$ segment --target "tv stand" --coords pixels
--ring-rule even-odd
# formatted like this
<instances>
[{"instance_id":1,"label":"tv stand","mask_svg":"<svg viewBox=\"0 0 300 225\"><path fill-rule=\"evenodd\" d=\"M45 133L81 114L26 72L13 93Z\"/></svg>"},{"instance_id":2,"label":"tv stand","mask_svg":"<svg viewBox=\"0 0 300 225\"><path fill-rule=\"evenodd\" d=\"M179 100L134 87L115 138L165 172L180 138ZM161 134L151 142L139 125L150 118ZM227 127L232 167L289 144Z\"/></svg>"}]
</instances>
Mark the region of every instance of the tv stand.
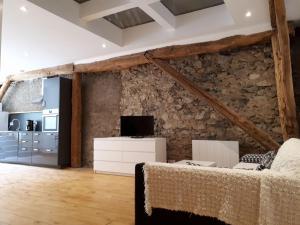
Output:
<instances>
[{"instance_id":1,"label":"tv stand","mask_svg":"<svg viewBox=\"0 0 300 225\"><path fill-rule=\"evenodd\" d=\"M94 170L95 172L124 175L134 175L135 171L135 165L139 163L146 162L166 162L166 140L165 138L135 137L134 138L128 137L111 137L107 138L94 138Z\"/></svg>"}]
</instances>

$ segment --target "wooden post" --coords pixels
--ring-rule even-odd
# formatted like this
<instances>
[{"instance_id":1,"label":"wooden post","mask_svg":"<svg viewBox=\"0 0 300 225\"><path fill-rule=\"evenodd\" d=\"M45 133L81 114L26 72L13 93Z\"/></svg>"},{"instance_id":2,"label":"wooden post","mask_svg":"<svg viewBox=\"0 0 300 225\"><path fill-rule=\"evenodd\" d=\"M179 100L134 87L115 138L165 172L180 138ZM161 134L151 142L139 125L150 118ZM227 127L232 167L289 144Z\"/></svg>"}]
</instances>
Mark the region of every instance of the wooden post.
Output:
<instances>
[{"instance_id":1,"label":"wooden post","mask_svg":"<svg viewBox=\"0 0 300 225\"><path fill-rule=\"evenodd\" d=\"M294 93L292 73L291 60L290 42L289 35L289 29L288 24L286 18L286 12L284 0L270 0L270 6L271 24L276 28L276 32L272 35L272 42L273 54L275 70L275 75L277 90L279 113L283 137L284 140L294 137L299 137L299 131L297 119L296 114L296 107Z\"/></svg>"},{"instance_id":2,"label":"wooden post","mask_svg":"<svg viewBox=\"0 0 300 225\"><path fill-rule=\"evenodd\" d=\"M146 53L145 56L148 60L154 64L177 81L177 83L196 96L202 98L207 101L208 104L221 114L228 119L234 124L238 126L242 129L248 134L260 143L261 145L270 150L276 150L280 147L278 143L269 135L265 132L256 127L257 126L246 118L240 115L222 103L205 91L195 85L172 67L169 64L162 60L153 58L149 53Z\"/></svg>"},{"instance_id":3,"label":"wooden post","mask_svg":"<svg viewBox=\"0 0 300 225\"><path fill-rule=\"evenodd\" d=\"M81 149L82 131L81 133L82 127L82 100L81 79L81 74L79 73L75 73L73 74L72 85L72 112L71 133L71 165L73 168L77 168L81 167Z\"/></svg>"},{"instance_id":4,"label":"wooden post","mask_svg":"<svg viewBox=\"0 0 300 225\"><path fill-rule=\"evenodd\" d=\"M10 79L6 79L2 85L0 91L0 101L1 103L6 92L10 86L10 85L12 82L12 80Z\"/></svg>"}]
</instances>

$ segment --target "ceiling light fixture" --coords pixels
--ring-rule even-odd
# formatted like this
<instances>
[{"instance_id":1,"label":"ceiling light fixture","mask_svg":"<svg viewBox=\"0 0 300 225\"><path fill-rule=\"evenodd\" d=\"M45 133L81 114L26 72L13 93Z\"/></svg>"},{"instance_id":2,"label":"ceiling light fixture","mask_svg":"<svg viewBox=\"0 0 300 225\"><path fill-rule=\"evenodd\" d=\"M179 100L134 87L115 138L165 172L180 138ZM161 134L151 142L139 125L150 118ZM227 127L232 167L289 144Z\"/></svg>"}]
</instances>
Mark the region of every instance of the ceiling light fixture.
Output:
<instances>
[{"instance_id":1,"label":"ceiling light fixture","mask_svg":"<svg viewBox=\"0 0 300 225\"><path fill-rule=\"evenodd\" d=\"M102 45L102 48L106 48L107 46L104 42Z\"/></svg>"},{"instance_id":2,"label":"ceiling light fixture","mask_svg":"<svg viewBox=\"0 0 300 225\"><path fill-rule=\"evenodd\" d=\"M29 57L29 53L28 52L24 52L24 56L27 57Z\"/></svg>"},{"instance_id":3,"label":"ceiling light fixture","mask_svg":"<svg viewBox=\"0 0 300 225\"><path fill-rule=\"evenodd\" d=\"M251 11L247 11L245 14L245 17L248 18L252 16L252 12Z\"/></svg>"},{"instance_id":4,"label":"ceiling light fixture","mask_svg":"<svg viewBox=\"0 0 300 225\"><path fill-rule=\"evenodd\" d=\"M27 8L25 6L21 6L20 8L20 12L21 11L25 13L28 12Z\"/></svg>"}]
</instances>

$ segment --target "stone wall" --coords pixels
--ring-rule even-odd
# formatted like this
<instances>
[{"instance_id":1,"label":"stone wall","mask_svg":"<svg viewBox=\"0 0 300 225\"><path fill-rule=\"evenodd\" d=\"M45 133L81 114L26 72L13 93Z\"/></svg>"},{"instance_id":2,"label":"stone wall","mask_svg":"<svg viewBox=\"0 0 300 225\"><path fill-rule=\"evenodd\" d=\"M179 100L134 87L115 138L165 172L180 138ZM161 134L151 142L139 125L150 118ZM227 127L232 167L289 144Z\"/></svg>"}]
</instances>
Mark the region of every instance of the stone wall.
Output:
<instances>
[{"instance_id":1,"label":"stone wall","mask_svg":"<svg viewBox=\"0 0 300 225\"><path fill-rule=\"evenodd\" d=\"M119 125L120 112L121 82L121 77L119 73L102 73L97 75L93 74L86 74L83 78L83 128L82 132L83 138L82 142L83 158L83 164L88 167L92 167L93 163L93 138L98 137L118 136L119 132L118 123Z\"/></svg>"},{"instance_id":2,"label":"stone wall","mask_svg":"<svg viewBox=\"0 0 300 225\"><path fill-rule=\"evenodd\" d=\"M241 155L253 152L266 152L254 140L213 110L204 100L195 98L153 65L142 65L118 72L109 72L97 74L84 74L83 79L83 162L85 166L91 167L93 162L93 137L119 136L119 115L155 115L155 135L167 137L168 159L178 160L191 158L191 139L234 140L239 140ZM271 46L266 44L251 47L219 54L211 54L184 58L170 61L170 64L200 87L204 89L234 110L247 117L259 127L265 130L279 142L282 142L277 105L277 102ZM37 111L42 109L41 105L32 103L40 96L41 80L19 82L7 92L3 102L3 108L7 111Z\"/></svg>"},{"instance_id":3,"label":"stone wall","mask_svg":"<svg viewBox=\"0 0 300 225\"><path fill-rule=\"evenodd\" d=\"M156 119L155 135L167 137L168 159L178 160L191 158L191 139L236 140L240 141L240 155L251 152L262 152L266 151L240 129L232 124L217 113L202 100L194 97L153 65L145 65L122 71L121 115L154 115ZM199 86L204 89L234 110L247 117L261 128L265 130L278 141L282 141L278 114L274 72L271 47L267 45L262 45L235 51L228 52L221 54L213 54L191 57L170 61L171 65Z\"/></svg>"}]
</instances>

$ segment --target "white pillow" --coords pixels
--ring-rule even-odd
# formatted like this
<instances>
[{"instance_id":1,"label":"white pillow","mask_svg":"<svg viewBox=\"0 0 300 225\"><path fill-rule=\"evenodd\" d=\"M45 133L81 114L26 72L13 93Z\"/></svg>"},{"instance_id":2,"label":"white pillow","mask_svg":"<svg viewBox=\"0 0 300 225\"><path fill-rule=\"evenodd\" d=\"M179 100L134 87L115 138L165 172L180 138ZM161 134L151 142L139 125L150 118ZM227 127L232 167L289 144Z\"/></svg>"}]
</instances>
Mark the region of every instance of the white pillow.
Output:
<instances>
[{"instance_id":1,"label":"white pillow","mask_svg":"<svg viewBox=\"0 0 300 225\"><path fill-rule=\"evenodd\" d=\"M280 148L272 164L271 169L271 170L284 173L287 173L293 176L299 176L300 178L300 139L292 138L284 142L284 143Z\"/></svg>"}]
</instances>

